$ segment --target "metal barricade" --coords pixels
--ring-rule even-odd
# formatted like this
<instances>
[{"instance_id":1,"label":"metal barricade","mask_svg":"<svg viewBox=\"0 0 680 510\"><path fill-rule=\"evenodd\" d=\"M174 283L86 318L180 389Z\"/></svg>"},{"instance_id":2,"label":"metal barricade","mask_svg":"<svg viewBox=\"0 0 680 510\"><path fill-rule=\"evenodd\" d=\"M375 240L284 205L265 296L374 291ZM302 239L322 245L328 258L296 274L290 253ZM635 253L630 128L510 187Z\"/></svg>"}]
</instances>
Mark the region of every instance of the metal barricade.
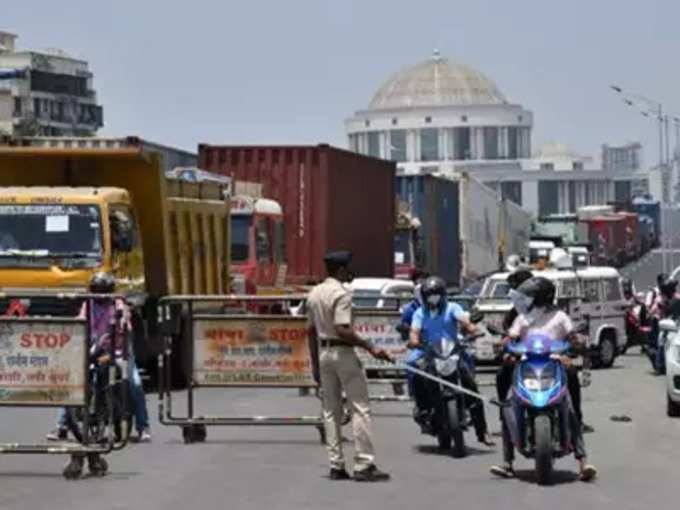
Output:
<instances>
[{"instance_id":1,"label":"metal barricade","mask_svg":"<svg viewBox=\"0 0 680 510\"><path fill-rule=\"evenodd\" d=\"M286 314L291 302L304 301L307 296L297 295L269 296L170 296L160 300L166 348L159 358L159 419L162 424L181 427L184 443L201 442L207 438L206 426L229 426L248 425L315 426L324 440L322 416L256 416L216 417L195 415L196 388L318 388L315 372L318 365L318 351L310 346L305 317ZM173 359L172 338L178 334L187 345L187 407L185 416L173 415L171 387L172 365L183 360ZM252 313L263 309L270 310L269 314ZM283 314L270 313L275 309Z\"/></svg>"},{"instance_id":2,"label":"metal barricade","mask_svg":"<svg viewBox=\"0 0 680 510\"><path fill-rule=\"evenodd\" d=\"M59 454L71 456L71 461L63 470L64 478L75 479L81 476L87 458L91 475L102 476L108 471L108 465L102 456L126 447L129 427L125 417L119 422L121 437L116 439L113 426L117 419L114 415L113 396L115 384L127 384L127 344L118 365L112 363L107 368L107 385L95 386L90 361L91 316L89 307L92 299L114 299L112 295L42 293L0 294L0 302L8 303L5 315L0 316L0 407L33 408L65 408L68 429L76 436L77 442L64 441L32 444L12 443L0 443L0 454ZM85 317L30 315L30 302L85 303ZM115 359L114 342L110 342L111 348L108 353L111 360ZM125 407L125 390L121 404ZM95 429L103 432L95 435ZM118 368L122 376L117 377ZM82 427L77 424L82 419Z\"/></svg>"}]
</instances>

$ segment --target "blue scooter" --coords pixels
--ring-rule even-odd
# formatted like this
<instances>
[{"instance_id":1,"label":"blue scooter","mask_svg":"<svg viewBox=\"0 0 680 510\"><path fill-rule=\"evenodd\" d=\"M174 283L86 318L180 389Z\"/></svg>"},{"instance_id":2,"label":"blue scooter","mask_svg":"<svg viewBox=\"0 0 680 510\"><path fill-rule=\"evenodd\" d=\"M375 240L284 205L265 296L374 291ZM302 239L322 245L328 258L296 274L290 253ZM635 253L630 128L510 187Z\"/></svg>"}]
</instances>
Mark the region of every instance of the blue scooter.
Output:
<instances>
[{"instance_id":1,"label":"blue scooter","mask_svg":"<svg viewBox=\"0 0 680 510\"><path fill-rule=\"evenodd\" d=\"M572 437L573 413L568 395L567 377L565 369L559 359L559 355L565 354L572 346L564 340L552 339L543 334L529 333L523 340L510 343L507 347L508 352L520 358L513 375L512 397L509 404L502 409L510 439L518 451L526 457L535 459L535 469L538 482L541 486L551 483L554 459L562 457L573 451Z\"/></svg>"}]
</instances>

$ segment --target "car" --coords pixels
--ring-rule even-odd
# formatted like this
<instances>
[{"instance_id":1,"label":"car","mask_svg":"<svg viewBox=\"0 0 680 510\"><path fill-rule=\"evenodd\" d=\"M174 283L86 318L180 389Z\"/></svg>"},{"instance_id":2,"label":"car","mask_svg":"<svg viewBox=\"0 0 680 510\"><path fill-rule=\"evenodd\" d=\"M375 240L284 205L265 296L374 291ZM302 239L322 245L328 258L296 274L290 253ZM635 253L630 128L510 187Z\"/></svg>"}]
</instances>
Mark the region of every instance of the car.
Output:
<instances>
[{"instance_id":1,"label":"car","mask_svg":"<svg viewBox=\"0 0 680 510\"><path fill-rule=\"evenodd\" d=\"M555 283L557 304L562 305L576 324L588 317L589 321L588 346L596 353L595 366L607 368L612 366L616 357L625 350L627 340L625 330L625 315L626 303L623 297L620 274L615 268L607 267L590 266L576 269L552 269L533 271L534 276L544 276ZM487 279L476 307L484 316L484 322L502 330L503 317L513 307L509 298L508 272L495 273ZM494 348L498 338L491 335L486 335L476 341L476 355L479 361L494 361L498 356Z\"/></svg>"},{"instance_id":2,"label":"car","mask_svg":"<svg viewBox=\"0 0 680 510\"><path fill-rule=\"evenodd\" d=\"M399 310L401 306L412 299L415 287L413 282L407 280L384 278L376 278L360 277L353 280L348 285L349 289L353 292L353 304L355 308L364 308L379 309L383 308Z\"/></svg>"},{"instance_id":3,"label":"car","mask_svg":"<svg viewBox=\"0 0 680 510\"><path fill-rule=\"evenodd\" d=\"M660 322L660 329L663 334L667 334L668 338L666 342L665 353L666 377L667 407L667 415L670 417L680 417L680 330L678 324L672 320L668 319Z\"/></svg>"}]
</instances>

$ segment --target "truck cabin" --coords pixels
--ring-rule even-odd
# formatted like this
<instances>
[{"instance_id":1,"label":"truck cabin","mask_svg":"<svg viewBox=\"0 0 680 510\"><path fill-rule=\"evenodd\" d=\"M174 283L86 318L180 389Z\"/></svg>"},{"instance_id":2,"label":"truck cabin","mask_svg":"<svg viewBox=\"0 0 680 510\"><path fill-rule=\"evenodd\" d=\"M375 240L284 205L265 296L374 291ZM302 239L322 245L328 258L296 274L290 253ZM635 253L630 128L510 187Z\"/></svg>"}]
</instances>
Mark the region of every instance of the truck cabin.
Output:
<instances>
[{"instance_id":1,"label":"truck cabin","mask_svg":"<svg viewBox=\"0 0 680 510\"><path fill-rule=\"evenodd\" d=\"M530 264L539 267L545 267L550 256L551 250L556 247L555 243L551 241L546 241L532 240L529 244L529 260Z\"/></svg>"},{"instance_id":2,"label":"truck cabin","mask_svg":"<svg viewBox=\"0 0 680 510\"><path fill-rule=\"evenodd\" d=\"M284 284L281 277L281 270L285 265L285 231L283 213L280 205L274 200L244 196L236 196L231 198L231 262L235 278L232 291L241 294L256 294L266 288L271 289Z\"/></svg>"},{"instance_id":3,"label":"truck cabin","mask_svg":"<svg viewBox=\"0 0 680 510\"><path fill-rule=\"evenodd\" d=\"M0 273L3 289L32 289L39 280L40 287L57 291L83 292L91 275L98 271L111 271L117 278L118 291L131 290L135 286L144 288L144 270L142 250L136 221L132 211L130 198L127 191L119 188L21 187L0 188ZM71 315L73 310L58 310L54 307L77 307L77 303L58 302L42 303L37 298L31 305L31 312L58 315Z\"/></svg>"}]
</instances>

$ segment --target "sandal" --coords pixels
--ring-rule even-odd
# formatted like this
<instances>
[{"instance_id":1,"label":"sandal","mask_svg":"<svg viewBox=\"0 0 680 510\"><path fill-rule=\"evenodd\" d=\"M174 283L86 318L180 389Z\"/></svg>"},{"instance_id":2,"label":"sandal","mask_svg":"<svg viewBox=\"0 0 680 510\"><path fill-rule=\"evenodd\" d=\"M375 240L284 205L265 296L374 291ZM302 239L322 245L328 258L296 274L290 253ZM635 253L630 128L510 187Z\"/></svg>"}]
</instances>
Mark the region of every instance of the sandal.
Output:
<instances>
[{"instance_id":1,"label":"sandal","mask_svg":"<svg viewBox=\"0 0 680 510\"><path fill-rule=\"evenodd\" d=\"M580 481L587 482L591 481L597 476L597 472L596 468L592 465L588 464L582 468L579 478Z\"/></svg>"},{"instance_id":2,"label":"sandal","mask_svg":"<svg viewBox=\"0 0 680 510\"><path fill-rule=\"evenodd\" d=\"M509 479L515 477L515 473L514 469L510 466L505 465L505 466L494 465L490 469L491 474L503 478Z\"/></svg>"}]
</instances>

